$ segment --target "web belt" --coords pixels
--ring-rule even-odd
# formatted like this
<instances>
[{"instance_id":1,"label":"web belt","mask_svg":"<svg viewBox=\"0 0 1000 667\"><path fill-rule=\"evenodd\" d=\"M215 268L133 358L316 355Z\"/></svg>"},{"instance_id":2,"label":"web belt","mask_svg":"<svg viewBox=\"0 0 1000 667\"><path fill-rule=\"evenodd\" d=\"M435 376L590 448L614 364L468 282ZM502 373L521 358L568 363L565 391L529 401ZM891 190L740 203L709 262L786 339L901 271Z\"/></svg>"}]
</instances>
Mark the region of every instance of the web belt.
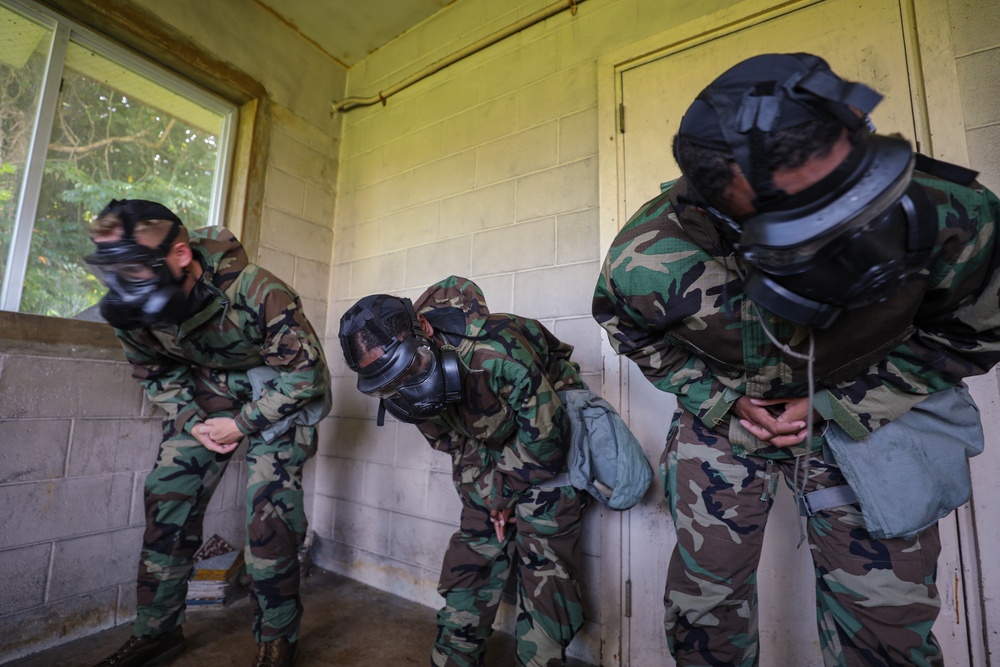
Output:
<instances>
[{"instance_id":1,"label":"web belt","mask_svg":"<svg viewBox=\"0 0 1000 667\"><path fill-rule=\"evenodd\" d=\"M799 511L801 516L815 516L817 512L835 507L857 503L858 499L852 488L846 484L820 489L800 495L798 499Z\"/></svg>"}]
</instances>

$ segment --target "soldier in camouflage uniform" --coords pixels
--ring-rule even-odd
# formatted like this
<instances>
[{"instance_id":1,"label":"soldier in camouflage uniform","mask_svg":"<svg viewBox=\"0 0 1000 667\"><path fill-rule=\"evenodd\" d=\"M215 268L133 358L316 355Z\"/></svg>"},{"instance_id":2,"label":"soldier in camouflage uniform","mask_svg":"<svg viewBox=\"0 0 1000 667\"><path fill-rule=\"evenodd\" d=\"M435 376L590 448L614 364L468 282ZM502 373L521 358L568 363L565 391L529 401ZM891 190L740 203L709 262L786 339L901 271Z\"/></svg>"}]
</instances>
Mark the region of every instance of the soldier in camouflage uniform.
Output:
<instances>
[{"instance_id":1,"label":"soldier in camouflage uniform","mask_svg":"<svg viewBox=\"0 0 1000 667\"><path fill-rule=\"evenodd\" d=\"M485 642L490 633L508 577L516 576L518 607L516 626L517 666L550 667L564 664L566 648L583 622L576 558L585 498L565 476L569 421L556 392L571 388L584 388L576 363L570 362L571 346L561 342L537 321L508 314L489 313L479 287L467 279L451 277L430 287L414 305L395 297L377 294L361 300L341 318L341 338L349 365L359 372L359 390L367 371L398 352L397 341L409 339L457 356L455 381L462 393L418 416L401 405L402 396L385 391L375 393L396 417L415 424L433 448L452 456L454 483L462 502L460 525L445 553L438 590L446 601L438 616L438 631L430 662L437 667L472 667L482 664ZM382 340L372 336L371 319L381 323L386 335ZM358 324L368 319L365 331Z\"/></svg>"},{"instance_id":2,"label":"soldier in camouflage uniform","mask_svg":"<svg viewBox=\"0 0 1000 667\"><path fill-rule=\"evenodd\" d=\"M275 276L250 263L239 241L225 228L205 228L189 233L167 207L143 200L113 201L92 224L90 231L99 251L87 259L102 274L110 289L100 304L149 398L166 412L157 460L145 483L146 524L137 582L138 604L132 639L101 665L136 666L161 660L182 650L186 586L193 569L193 556L201 544L203 515L237 446L247 438L246 544L244 553L252 590L258 650L254 665L292 665L301 615L298 549L306 533L301 468L316 450L316 423L329 408L330 383L324 352L295 292ZM257 388L250 376L260 374Z\"/></svg>"},{"instance_id":3,"label":"soldier in camouflage uniform","mask_svg":"<svg viewBox=\"0 0 1000 667\"><path fill-rule=\"evenodd\" d=\"M661 464L664 488L677 536L665 590L665 632L677 665L758 665L756 578L764 528L781 472L797 494L844 485L842 473L822 452L825 428L839 428L858 441L898 418L927 397L990 369L1000 358L998 198L977 183L959 184L929 173L914 172L913 179L928 193L932 249L917 273L888 287L880 302L845 309L825 328L799 324L777 316L747 295L751 259L737 249L746 237L733 237L762 207L737 156L726 152L724 139L709 147L696 141L698 131L723 115L702 103L717 93L742 112L741 102L779 90L788 72L800 78L814 62L797 56L760 56L735 66L705 90L683 120L674 146L684 177L638 210L612 243L595 290L593 312L615 349L635 362L654 386L677 396L680 406L672 422ZM941 606L934 575L940 548L937 524L913 536L878 540L867 531L857 503L815 511L805 522L816 575L817 620L824 662L829 666L943 665L940 649L930 630ZM776 129L766 138L773 184L793 196L807 190L797 204L839 177L838 165L847 164L856 136L846 131L844 123L863 116L852 108L844 118L826 115L819 100L803 93L791 102L779 93L771 110L803 117L802 123ZM851 87L837 78L833 91Z\"/></svg>"}]
</instances>

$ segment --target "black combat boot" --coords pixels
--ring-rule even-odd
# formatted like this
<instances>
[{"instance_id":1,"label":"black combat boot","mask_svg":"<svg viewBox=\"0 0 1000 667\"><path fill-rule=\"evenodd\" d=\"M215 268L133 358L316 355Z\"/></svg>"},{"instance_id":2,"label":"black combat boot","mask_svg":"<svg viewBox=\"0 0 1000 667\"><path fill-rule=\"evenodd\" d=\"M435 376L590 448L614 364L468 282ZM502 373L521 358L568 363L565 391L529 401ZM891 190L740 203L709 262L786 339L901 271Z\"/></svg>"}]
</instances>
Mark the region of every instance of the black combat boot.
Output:
<instances>
[{"instance_id":1,"label":"black combat boot","mask_svg":"<svg viewBox=\"0 0 1000 667\"><path fill-rule=\"evenodd\" d=\"M297 642L290 642L285 638L279 638L268 642L262 642L258 643L258 650L253 667L290 667L294 664L297 652Z\"/></svg>"},{"instance_id":2,"label":"black combat boot","mask_svg":"<svg viewBox=\"0 0 1000 667\"><path fill-rule=\"evenodd\" d=\"M159 664L179 654L184 648L184 638L182 628L178 626L173 631L155 637L143 638L133 636L128 639L122 647L103 661L99 663L97 667L148 667Z\"/></svg>"}]
</instances>

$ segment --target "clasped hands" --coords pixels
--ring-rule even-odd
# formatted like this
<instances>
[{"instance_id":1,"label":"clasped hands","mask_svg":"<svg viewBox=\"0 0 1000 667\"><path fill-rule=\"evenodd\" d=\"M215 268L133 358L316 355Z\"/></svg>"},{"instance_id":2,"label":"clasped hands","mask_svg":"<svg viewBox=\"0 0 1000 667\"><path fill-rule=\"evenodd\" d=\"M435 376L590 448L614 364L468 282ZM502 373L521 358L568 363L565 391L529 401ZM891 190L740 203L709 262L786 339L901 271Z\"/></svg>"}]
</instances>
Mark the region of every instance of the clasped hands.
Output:
<instances>
[{"instance_id":1,"label":"clasped hands","mask_svg":"<svg viewBox=\"0 0 1000 667\"><path fill-rule=\"evenodd\" d=\"M239 429L234 419L226 417L219 417L206 420L193 426L192 435L206 448L216 453L227 454L233 451L239 444L243 437L243 433Z\"/></svg>"},{"instance_id":2,"label":"clasped hands","mask_svg":"<svg viewBox=\"0 0 1000 667\"><path fill-rule=\"evenodd\" d=\"M506 526L511 520L513 513L513 507L509 507L501 510L491 509L489 511L490 520L493 525L497 539L502 543L504 539Z\"/></svg>"},{"instance_id":3,"label":"clasped hands","mask_svg":"<svg viewBox=\"0 0 1000 667\"><path fill-rule=\"evenodd\" d=\"M807 397L787 399L773 399L751 398L744 395L735 402L730 410L740 418L740 424L753 435L762 441L779 448L788 447L802 443L807 437L807 417L809 402ZM814 422L823 418L814 415Z\"/></svg>"}]
</instances>

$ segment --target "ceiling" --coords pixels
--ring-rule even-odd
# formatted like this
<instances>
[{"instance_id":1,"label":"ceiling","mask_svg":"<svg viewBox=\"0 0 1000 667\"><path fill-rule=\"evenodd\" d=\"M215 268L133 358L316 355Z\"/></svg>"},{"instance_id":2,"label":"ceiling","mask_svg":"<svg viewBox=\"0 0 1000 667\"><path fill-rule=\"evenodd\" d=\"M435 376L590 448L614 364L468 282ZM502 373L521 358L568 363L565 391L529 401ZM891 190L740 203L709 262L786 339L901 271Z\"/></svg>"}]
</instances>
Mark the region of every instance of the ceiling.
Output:
<instances>
[{"instance_id":1,"label":"ceiling","mask_svg":"<svg viewBox=\"0 0 1000 667\"><path fill-rule=\"evenodd\" d=\"M455 0L254 0L348 68L449 4Z\"/></svg>"}]
</instances>

